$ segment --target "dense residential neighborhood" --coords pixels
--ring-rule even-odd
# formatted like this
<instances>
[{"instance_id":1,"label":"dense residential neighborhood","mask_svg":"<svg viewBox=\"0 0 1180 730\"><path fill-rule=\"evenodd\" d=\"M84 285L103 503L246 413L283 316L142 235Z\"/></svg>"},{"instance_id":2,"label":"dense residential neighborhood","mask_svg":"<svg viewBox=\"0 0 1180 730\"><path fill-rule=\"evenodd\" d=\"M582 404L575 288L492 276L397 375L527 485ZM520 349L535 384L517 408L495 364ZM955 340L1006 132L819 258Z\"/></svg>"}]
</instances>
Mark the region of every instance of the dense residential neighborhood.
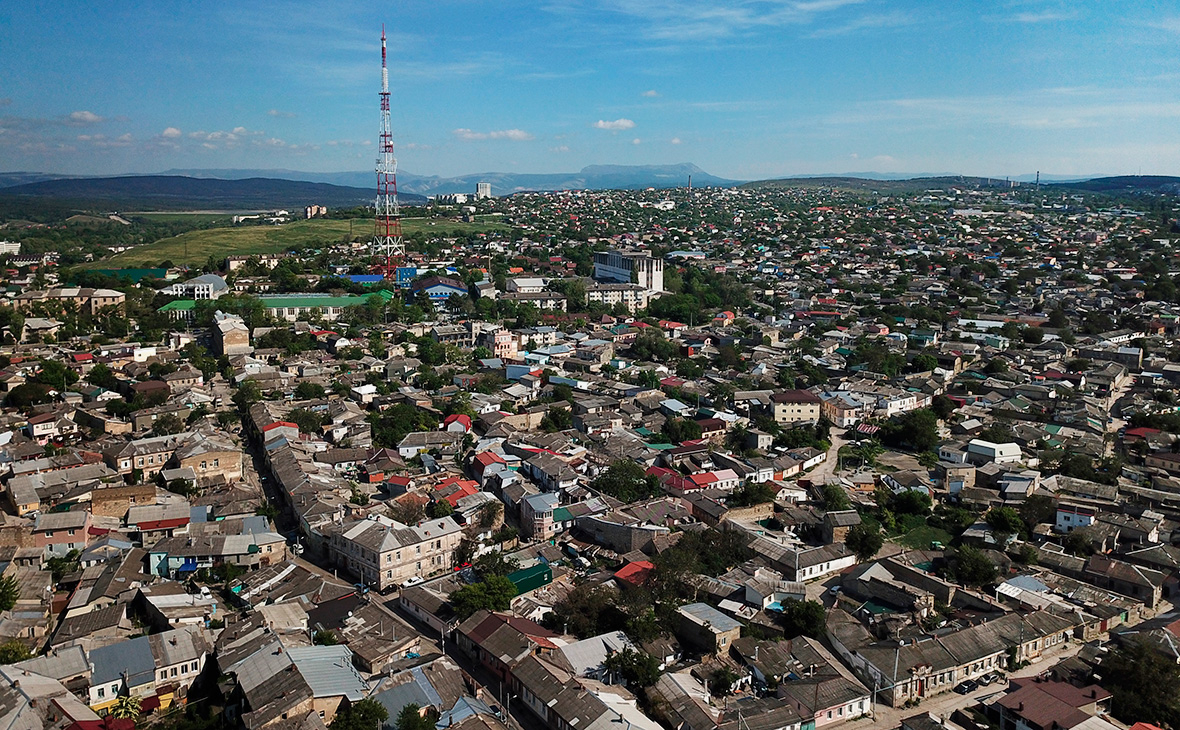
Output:
<instances>
[{"instance_id":1,"label":"dense residential neighborhood","mask_svg":"<svg viewBox=\"0 0 1180 730\"><path fill-rule=\"evenodd\" d=\"M526 193L407 210L437 226L437 234L414 233L396 267L373 263L366 233L263 255L230 254L190 268L144 257L139 268L103 268L103 252L48 248L49 225L4 228L24 246L8 251L0 321L0 479L4 491L0 563L0 726L18 728L345 728L551 730L813 730L830 727L923 730L1149 730L1180 725L1180 615L1173 606L1180 567L1180 241L1174 198L1108 196L995 181L898 192L805 186Z\"/></svg>"}]
</instances>

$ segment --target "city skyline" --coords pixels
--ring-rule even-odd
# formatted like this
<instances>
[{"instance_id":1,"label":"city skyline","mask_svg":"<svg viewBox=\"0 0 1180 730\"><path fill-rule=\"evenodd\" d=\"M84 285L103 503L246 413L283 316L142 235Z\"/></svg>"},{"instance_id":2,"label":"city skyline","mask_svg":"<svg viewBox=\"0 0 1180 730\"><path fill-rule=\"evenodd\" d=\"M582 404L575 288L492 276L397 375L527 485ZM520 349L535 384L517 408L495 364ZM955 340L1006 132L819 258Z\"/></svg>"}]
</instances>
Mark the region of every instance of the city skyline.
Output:
<instances>
[{"instance_id":1,"label":"city skyline","mask_svg":"<svg viewBox=\"0 0 1180 730\"><path fill-rule=\"evenodd\" d=\"M1180 144L1175 137L1180 76L1168 51L1180 33L1180 4L1016 1L969 8L917 1L847 0L764 0L721 3L623 0L582 3L556 0L505 7L473 2L407 3L395 10L372 3L344 10L318 3L227 8L213 3L166 9L146 2L99 9L72 2L53 9L14 5L0 9L0 41L10 71L0 83L0 157L3 169L85 174L147 173L176 168L282 168L318 172L372 169L377 147L381 23L389 30L393 129L400 169L417 174L456 175L485 171L564 172L592 164L696 164L718 176L747 180L799 174L856 172L1024 175L1038 170L1057 175L1180 173Z\"/></svg>"}]
</instances>

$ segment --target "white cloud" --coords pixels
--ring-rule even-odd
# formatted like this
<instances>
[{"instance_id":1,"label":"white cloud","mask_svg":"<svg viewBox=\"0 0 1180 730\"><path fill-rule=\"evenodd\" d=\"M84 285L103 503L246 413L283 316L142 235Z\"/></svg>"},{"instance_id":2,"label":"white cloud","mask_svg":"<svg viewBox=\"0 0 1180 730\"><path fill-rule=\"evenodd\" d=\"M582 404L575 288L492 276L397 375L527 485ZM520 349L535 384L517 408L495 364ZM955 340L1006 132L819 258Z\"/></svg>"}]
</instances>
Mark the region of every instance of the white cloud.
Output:
<instances>
[{"instance_id":1,"label":"white cloud","mask_svg":"<svg viewBox=\"0 0 1180 730\"><path fill-rule=\"evenodd\" d=\"M534 139L534 136L526 131L519 129L497 130L486 132L477 132L473 130L465 128L454 129L452 134L461 139L470 141L483 140L496 140L503 139L513 141L528 141Z\"/></svg>"},{"instance_id":2,"label":"white cloud","mask_svg":"<svg viewBox=\"0 0 1180 730\"><path fill-rule=\"evenodd\" d=\"M598 120L593 126L598 129L614 131L633 129L637 125L631 119L621 118L613 121Z\"/></svg>"},{"instance_id":3,"label":"white cloud","mask_svg":"<svg viewBox=\"0 0 1180 730\"><path fill-rule=\"evenodd\" d=\"M563 153L568 152L570 148L565 145L558 146L549 148L549 152L559 153Z\"/></svg>"},{"instance_id":4,"label":"white cloud","mask_svg":"<svg viewBox=\"0 0 1180 730\"><path fill-rule=\"evenodd\" d=\"M72 112L69 116L69 121L78 124L93 124L103 122L104 118L90 111L81 110Z\"/></svg>"},{"instance_id":5,"label":"white cloud","mask_svg":"<svg viewBox=\"0 0 1180 730\"><path fill-rule=\"evenodd\" d=\"M765 0L721 4L711 0L607 0L604 4L607 11L640 21L634 24L646 39L678 42L727 38L744 35L761 30L792 26L802 26L812 23L822 15L863 3L868 0Z\"/></svg>"},{"instance_id":6,"label":"white cloud","mask_svg":"<svg viewBox=\"0 0 1180 730\"><path fill-rule=\"evenodd\" d=\"M1076 18L1076 14L1050 10L1045 10L1038 12L1024 12L1018 13L1006 19L1010 21L1025 24L1032 24L1052 22Z\"/></svg>"},{"instance_id":7,"label":"white cloud","mask_svg":"<svg viewBox=\"0 0 1180 730\"><path fill-rule=\"evenodd\" d=\"M635 138L631 141L633 145L637 145L641 144L641 140L639 138Z\"/></svg>"},{"instance_id":8,"label":"white cloud","mask_svg":"<svg viewBox=\"0 0 1180 730\"><path fill-rule=\"evenodd\" d=\"M178 138L182 136L181 130L175 127L169 127L165 128L161 133L161 136L165 138Z\"/></svg>"},{"instance_id":9,"label":"white cloud","mask_svg":"<svg viewBox=\"0 0 1180 730\"><path fill-rule=\"evenodd\" d=\"M682 143L681 139L677 137L675 137L670 140L670 143L674 145L678 145Z\"/></svg>"},{"instance_id":10,"label":"white cloud","mask_svg":"<svg viewBox=\"0 0 1180 730\"><path fill-rule=\"evenodd\" d=\"M655 90L648 90L640 94L644 97L651 98L659 97L661 95Z\"/></svg>"},{"instance_id":11,"label":"white cloud","mask_svg":"<svg viewBox=\"0 0 1180 730\"><path fill-rule=\"evenodd\" d=\"M895 28L911 25L917 22L917 17L908 13L897 11L879 14L866 14L848 21L844 23L817 29L811 34L810 38L824 38L851 35L867 30L871 30Z\"/></svg>"},{"instance_id":12,"label":"white cloud","mask_svg":"<svg viewBox=\"0 0 1180 730\"><path fill-rule=\"evenodd\" d=\"M270 117L282 118L287 119L294 118L298 115L292 112L275 109L270 109L267 113Z\"/></svg>"}]
</instances>

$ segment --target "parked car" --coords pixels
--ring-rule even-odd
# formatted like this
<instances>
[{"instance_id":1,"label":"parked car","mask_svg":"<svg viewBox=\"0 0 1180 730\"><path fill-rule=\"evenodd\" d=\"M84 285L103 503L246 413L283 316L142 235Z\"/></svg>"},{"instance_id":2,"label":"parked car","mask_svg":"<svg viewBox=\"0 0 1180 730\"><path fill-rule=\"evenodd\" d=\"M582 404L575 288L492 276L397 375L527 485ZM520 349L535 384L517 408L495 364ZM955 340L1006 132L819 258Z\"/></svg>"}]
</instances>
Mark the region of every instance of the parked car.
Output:
<instances>
[{"instance_id":1,"label":"parked car","mask_svg":"<svg viewBox=\"0 0 1180 730\"><path fill-rule=\"evenodd\" d=\"M979 685L974 680L966 680L953 688L953 691L959 694L964 695L968 694L977 689Z\"/></svg>"},{"instance_id":2,"label":"parked car","mask_svg":"<svg viewBox=\"0 0 1180 730\"><path fill-rule=\"evenodd\" d=\"M415 586L424 582L424 578L420 576L414 576L402 583L402 587L405 588Z\"/></svg>"}]
</instances>

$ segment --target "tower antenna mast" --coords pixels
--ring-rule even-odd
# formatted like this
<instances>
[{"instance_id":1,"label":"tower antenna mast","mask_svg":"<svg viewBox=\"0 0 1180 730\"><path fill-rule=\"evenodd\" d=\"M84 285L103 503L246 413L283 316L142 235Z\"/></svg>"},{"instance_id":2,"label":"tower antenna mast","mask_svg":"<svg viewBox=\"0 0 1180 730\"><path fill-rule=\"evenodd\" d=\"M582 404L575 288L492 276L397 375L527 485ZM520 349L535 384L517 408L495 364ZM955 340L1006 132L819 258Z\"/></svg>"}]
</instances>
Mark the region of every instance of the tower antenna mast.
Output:
<instances>
[{"instance_id":1,"label":"tower antenna mast","mask_svg":"<svg viewBox=\"0 0 1180 730\"><path fill-rule=\"evenodd\" d=\"M381 120L378 155L376 161L377 194L375 204L375 231L373 246L375 252L383 253L385 258L383 265L377 267L385 277L390 278L395 275L394 261L404 256L404 247L401 228L401 219L397 193L396 174L396 161L392 136L385 28L383 24L381 37L382 87L380 94Z\"/></svg>"}]
</instances>

